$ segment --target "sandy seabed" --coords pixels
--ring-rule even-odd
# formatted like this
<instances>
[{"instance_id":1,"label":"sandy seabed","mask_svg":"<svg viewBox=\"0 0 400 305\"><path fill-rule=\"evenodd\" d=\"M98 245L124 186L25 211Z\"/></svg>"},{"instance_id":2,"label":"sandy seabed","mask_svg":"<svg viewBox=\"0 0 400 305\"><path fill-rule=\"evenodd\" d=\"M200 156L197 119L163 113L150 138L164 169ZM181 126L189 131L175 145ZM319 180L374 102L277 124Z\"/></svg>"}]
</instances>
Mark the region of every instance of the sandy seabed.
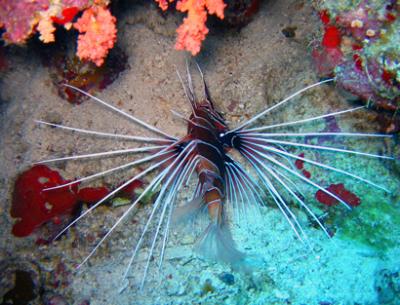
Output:
<instances>
[{"instance_id":1,"label":"sandy seabed","mask_svg":"<svg viewBox=\"0 0 400 305\"><path fill-rule=\"evenodd\" d=\"M206 261L192 252L196 234L187 229L172 231L162 272L151 268L144 290L140 292L137 286L142 272L146 249L139 255L138 266L130 272L129 282L121 282L134 242L144 225L151 205L141 207L116 230L80 272L74 272L74 266L82 261L105 232L128 207L108 208L102 207L83 220L59 241L41 246L34 244L37 236L19 239L10 234L13 221L9 215L13 184L17 176L35 162L49 157L125 148L133 144L75 134L36 125L34 120L56 120L65 125L104 131L147 136L152 134L90 100L75 107L59 97L41 60L26 50L19 50L8 59L11 67L2 77L0 84L1 105L0 180L1 239L0 254L1 266L9 269L11 264L37 272L40 293L30 304L42 304L53 295L58 295L69 304L83 304L87 299L91 305L104 304L399 304L394 291L400 291L400 280L394 276L386 282L388 276L398 272L400 247L393 247L382 252L338 235L329 240L320 229L310 226L304 213L297 212L312 245L314 253L298 241L282 214L272 203L260 209L259 215L250 221L232 224L233 234L239 248L254 261L254 268L245 274L226 265ZM319 24L318 16L307 1L265 1L252 22L240 30L211 29L201 53L196 59L205 74L214 103L230 125L234 126L299 89L317 81L310 55L310 44L318 35ZM154 5L133 4L118 19L118 45L128 55L128 67L114 83L101 92L98 96L172 135L181 136L186 132L186 123L171 114L172 109L189 117L190 109L175 70L185 74L187 54L174 50L175 30L180 21L177 15L161 16ZM322 86L303 95L269 115L262 122L280 122L304 118L353 107L333 86ZM399 178L387 162L359 157L351 158L337 154L326 154L320 159L354 172L394 190L398 189ZM86 175L110 168L130 158L121 157L85 162L67 162L53 165L66 179ZM374 197L398 206L398 197L388 195L347 178L331 175L319 169L312 173L317 180L332 184L340 179L353 184L351 188L364 202ZM375 132L379 128L370 123L375 114L364 109L356 114L337 118L342 131ZM378 153L390 153L383 143L357 141L352 147ZM116 185L131 175L133 171L103 178L101 182ZM296 26L295 38L286 38L281 31L288 26ZM198 96L202 94L199 76L193 65L192 70ZM315 190L303 187L311 204L318 207L313 197ZM10 280L2 280L1 296L8 291ZM398 228L394 227L387 238L399 238ZM322 130L324 125L315 124L309 130ZM66 272L54 272L61 263ZM54 288L54 278L61 281L60 287ZM381 290L390 285L399 285L391 290Z\"/></svg>"}]
</instances>

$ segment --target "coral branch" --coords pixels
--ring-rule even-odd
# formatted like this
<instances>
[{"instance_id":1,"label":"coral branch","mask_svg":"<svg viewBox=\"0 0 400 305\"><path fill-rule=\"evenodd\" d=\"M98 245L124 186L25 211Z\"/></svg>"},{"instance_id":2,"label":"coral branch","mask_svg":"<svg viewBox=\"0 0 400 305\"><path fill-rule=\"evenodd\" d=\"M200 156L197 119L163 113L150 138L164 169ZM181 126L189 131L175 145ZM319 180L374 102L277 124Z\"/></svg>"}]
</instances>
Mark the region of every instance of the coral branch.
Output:
<instances>
[{"instance_id":1,"label":"coral branch","mask_svg":"<svg viewBox=\"0 0 400 305\"><path fill-rule=\"evenodd\" d=\"M117 29L116 28L116 18L112 16L109 10L100 6L93 6L88 8L73 26L81 33L78 38L78 47L77 54L80 59L94 62L97 66L101 66L110 49L113 47L116 40Z\"/></svg>"},{"instance_id":2,"label":"coral branch","mask_svg":"<svg viewBox=\"0 0 400 305\"><path fill-rule=\"evenodd\" d=\"M37 31L38 30L40 34L39 39L45 43L55 42L54 31L56 30L51 20L46 18L47 19L41 19L37 27Z\"/></svg>"},{"instance_id":3,"label":"coral branch","mask_svg":"<svg viewBox=\"0 0 400 305\"><path fill-rule=\"evenodd\" d=\"M27 39L37 31L41 32L40 39L46 43L54 41L54 37L53 33L55 29L53 22L60 24L58 20L66 20L72 21L73 17L80 11L91 5L91 1L87 0L26 0L2 0L0 3L0 28L4 28L5 32L1 37L8 43L21 44L25 43Z\"/></svg>"},{"instance_id":4,"label":"coral branch","mask_svg":"<svg viewBox=\"0 0 400 305\"><path fill-rule=\"evenodd\" d=\"M49 0L44 0L30 1L26 0L20 1L15 1L5 0L0 2L0 29L2 26L6 30L2 37L7 43L15 43L20 44L24 43L29 36L30 36L39 20L35 14L36 12L46 10L49 5Z\"/></svg>"},{"instance_id":5,"label":"coral branch","mask_svg":"<svg viewBox=\"0 0 400 305\"><path fill-rule=\"evenodd\" d=\"M186 50L190 52L194 55L198 54L200 50L202 42L205 38L209 31L206 24L208 14L212 15L213 14L222 19L224 19L224 11L226 4L221 0L179 0L176 5L176 10L183 12L187 12L187 17L184 19L183 24L178 27L177 32L178 36L176 41L175 48L179 50ZM162 10L167 10L169 2L173 2L173 0L156 0Z\"/></svg>"},{"instance_id":6,"label":"coral branch","mask_svg":"<svg viewBox=\"0 0 400 305\"><path fill-rule=\"evenodd\" d=\"M0 26L4 31L2 37L7 43L22 44L35 33L39 32L39 39L45 43L50 43L55 41L54 33L57 27L61 25L67 30L74 28L79 31L77 54L80 59L94 62L97 66L101 66L110 49L114 46L116 39L116 19L107 8L111 0L0 0ZM224 12L226 5L223 0L155 0L162 10L167 10L169 6L176 3L176 10L187 14L182 23L177 30L177 37L175 48L179 50L187 50L194 56L200 52L201 45L209 31L206 24L209 15L215 15L220 19L224 19ZM82 11L82 16L75 22L75 18ZM259 0L254 0L256 4Z\"/></svg>"}]
</instances>

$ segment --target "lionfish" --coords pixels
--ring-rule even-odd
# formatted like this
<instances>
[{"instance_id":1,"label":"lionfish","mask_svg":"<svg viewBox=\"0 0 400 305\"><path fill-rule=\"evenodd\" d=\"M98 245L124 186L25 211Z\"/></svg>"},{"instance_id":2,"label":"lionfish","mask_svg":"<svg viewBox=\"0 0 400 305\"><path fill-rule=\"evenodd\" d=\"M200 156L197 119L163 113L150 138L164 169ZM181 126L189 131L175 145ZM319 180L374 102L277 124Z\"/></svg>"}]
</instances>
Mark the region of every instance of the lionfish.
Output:
<instances>
[{"instance_id":1,"label":"lionfish","mask_svg":"<svg viewBox=\"0 0 400 305\"><path fill-rule=\"evenodd\" d=\"M275 128L302 124L359 110L362 106L300 120L250 128L254 122L306 91L335 79L326 79L305 87L232 129L229 128L221 114L215 109L201 69L197 66L203 84L204 98L200 101L195 94L188 65L186 82L178 75L191 107L191 115L187 119L175 111L174 114L185 120L188 125L187 135L179 139L80 89L67 84L65 86L77 91L159 136L155 138L109 133L72 127L41 121L36 122L49 126L89 135L110 137L120 140L131 140L153 145L134 148L58 158L43 161L39 163L81 159L122 154L144 153L146 156L131 162L72 181L46 190L61 188L103 176L113 172L134 167L146 163L150 164L147 168L120 185L74 220L55 237L57 238L82 218L134 181L153 172L157 173L138 197L133 199L129 207L100 240L78 267L83 265L147 194L154 192L158 192L150 213L135 246L124 275L124 280L128 275L129 271L144 243L148 242L148 251L141 282L142 289L157 246L159 253L158 267L162 266L172 222L196 218L201 213L208 212L209 225L197 239L196 248L204 257L232 264L239 263L245 259L244 254L237 249L229 229L228 208L239 214L244 213L251 206L265 206L266 195L274 202L300 241L304 241L307 237L296 216L290 208L288 198L297 202L308 214L329 238L330 234L320 219L310 208L299 193L293 177L334 198L350 210L350 205L342 198L300 173L290 165L292 160L299 160L332 172L340 173L387 192L386 188L353 173L291 153L285 148L294 147L384 159L394 159L390 157L330 146L309 144L288 140L281 138L297 138L334 136L357 137L390 137L390 135L379 134L338 132L272 133L266 132ZM198 178L190 200L183 205L176 207L178 193L194 176ZM231 150L236 150L252 169L251 173L239 162L235 160ZM146 234L150 234L150 240L145 239Z\"/></svg>"}]
</instances>

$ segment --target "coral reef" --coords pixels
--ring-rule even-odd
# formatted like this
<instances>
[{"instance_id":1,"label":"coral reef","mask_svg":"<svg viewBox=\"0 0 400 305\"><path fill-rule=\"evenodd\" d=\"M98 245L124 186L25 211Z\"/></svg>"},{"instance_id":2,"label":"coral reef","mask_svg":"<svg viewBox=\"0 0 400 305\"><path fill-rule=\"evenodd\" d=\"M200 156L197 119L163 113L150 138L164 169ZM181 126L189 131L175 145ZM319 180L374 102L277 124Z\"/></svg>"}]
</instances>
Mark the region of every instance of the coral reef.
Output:
<instances>
[{"instance_id":1,"label":"coral reef","mask_svg":"<svg viewBox=\"0 0 400 305\"><path fill-rule=\"evenodd\" d=\"M73 28L77 29L80 33L78 40L78 49L77 53L80 58L84 60L89 60L93 62L98 66L102 64L109 51L113 46L116 40L116 29L115 25L116 21L107 8L108 0L37 0L33 1L27 0L17 1L5 0L0 3L0 28L4 28L5 33L1 36L7 44L23 44L34 34L38 31L40 40L45 43L50 43L55 41L55 35L56 25L61 25L67 30ZM74 19L80 11L84 11L82 17L75 23L73 23Z\"/></svg>"},{"instance_id":2,"label":"coral reef","mask_svg":"<svg viewBox=\"0 0 400 305\"><path fill-rule=\"evenodd\" d=\"M335 75L338 86L351 93L366 103L370 103L378 108L391 111L396 111L400 105L400 36L399 3L395 1L374 1L370 0L354 1L346 1L328 1L318 2L318 7L321 19L324 25L324 33L319 46L314 49L312 54L320 76L330 76Z\"/></svg>"},{"instance_id":3,"label":"coral reef","mask_svg":"<svg viewBox=\"0 0 400 305\"><path fill-rule=\"evenodd\" d=\"M176 4L176 10L183 12L187 12L187 17L184 19L183 24L178 27L177 32L178 36L176 41L175 48L179 50L186 50L195 55L199 53L202 41L204 40L209 31L206 24L208 14L214 14L221 19L224 19L224 10L226 6L223 0L216 0L212 1L208 0L179 0ZM172 1L162 0L156 0L162 10L166 10Z\"/></svg>"},{"instance_id":4,"label":"coral reef","mask_svg":"<svg viewBox=\"0 0 400 305\"><path fill-rule=\"evenodd\" d=\"M98 67L102 65L109 52L115 45L117 37L116 19L107 7L111 0L37 0L33 1L27 0L18 1L4 0L0 5L0 26L4 31L2 38L9 44L24 44L33 34L38 33L41 41L45 44L55 42L55 32L58 26L62 26L67 30L76 29L79 33L77 47L77 55L82 60L94 62ZM176 49L189 51L193 55L198 54L209 30L206 25L208 15L214 15L223 20L225 16L225 9L227 14L226 23L233 26L244 26L250 21L252 16L258 11L260 0L231 0L224 2L224 0L155 0L164 12L173 4L176 10L187 14L182 23L177 29Z\"/></svg>"},{"instance_id":5,"label":"coral reef","mask_svg":"<svg viewBox=\"0 0 400 305\"><path fill-rule=\"evenodd\" d=\"M78 199L86 203L92 204L95 203L105 197L110 191L107 187L103 186L99 187L89 187L81 189L77 192Z\"/></svg>"},{"instance_id":6,"label":"coral reef","mask_svg":"<svg viewBox=\"0 0 400 305\"><path fill-rule=\"evenodd\" d=\"M5 0L0 3L0 27L4 27L5 31L2 37L7 43L23 44L30 37L37 32L41 33L39 39L46 43L54 41L54 34L55 28L53 22L57 24L62 25L67 29L71 28L71 23L74 17L78 12L91 6L93 1L85 0L42 0L28 1L30 0L15 1Z\"/></svg>"},{"instance_id":7,"label":"coral reef","mask_svg":"<svg viewBox=\"0 0 400 305\"><path fill-rule=\"evenodd\" d=\"M111 50L106 62L100 67L90 62L84 62L80 61L71 48L65 43L61 43L61 46L43 53L43 63L49 68L51 78L60 96L72 104L80 104L88 98L76 91L62 85L67 83L92 94L104 89L114 82L123 70L127 69L127 56L117 47Z\"/></svg>"},{"instance_id":8,"label":"coral reef","mask_svg":"<svg viewBox=\"0 0 400 305\"><path fill-rule=\"evenodd\" d=\"M327 188L326 189L345 201L349 205L353 207L360 205L361 201L360 200L356 195L349 191L345 188L343 183L338 183L340 184L332 184ZM331 206L339 204L339 201L333 197L328 194L327 194L320 190L318 190L315 195L316 200L323 204L327 206Z\"/></svg>"},{"instance_id":9,"label":"coral reef","mask_svg":"<svg viewBox=\"0 0 400 305\"><path fill-rule=\"evenodd\" d=\"M12 233L18 237L24 237L30 235L36 228L49 221L59 222L59 216L66 214L71 213L77 202L76 194L77 190L77 186L70 188L64 188L47 191L43 191L44 189L56 186L67 182L61 176L58 172L54 171L43 165L37 165L22 173L15 182L12 205L10 213L12 217L20 219L13 225Z\"/></svg>"},{"instance_id":10,"label":"coral reef","mask_svg":"<svg viewBox=\"0 0 400 305\"><path fill-rule=\"evenodd\" d=\"M300 159L297 159L295 162L295 167L299 170L301 170L301 172L306 178L310 178L311 177L311 173L308 170L304 169L304 161ZM304 153L300 153L298 156L301 158L304 158L305 156L305 154Z\"/></svg>"},{"instance_id":11,"label":"coral reef","mask_svg":"<svg viewBox=\"0 0 400 305\"><path fill-rule=\"evenodd\" d=\"M134 180L123 188L122 188L120 192L120 196L123 197L130 199L134 198L137 194L136 195L137 190L142 188L144 186L144 182L141 180Z\"/></svg>"},{"instance_id":12,"label":"coral reef","mask_svg":"<svg viewBox=\"0 0 400 305\"><path fill-rule=\"evenodd\" d=\"M109 51L114 45L117 37L116 20L111 14L109 10L100 6L94 5L86 10L73 26L81 33L78 38L78 45L77 54L80 59L94 62L97 66L101 66L104 62L104 59L107 55Z\"/></svg>"},{"instance_id":13,"label":"coral reef","mask_svg":"<svg viewBox=\"0 0 400 305\"><path fill-rule=\"evenodd\" d=\"M34 29L41 19L47 19L41 13L48 10L50 4L49 0L27 1L9 1L2 1L0 4L0 28L4 27L6 31L1 37L8 43L15 43L20 44L26 41L34 31Z\"/></svg>"},{"instance_id":14,"label":"coral reef","mask_svg":"<svg viewBox=\"0 0 400 305\"><path fill-rule=\"evenodd\" d=\"M51 18L53 22L59 25L63 25L69 28L71 27L71 23L79 11L79 8L75 7L68 7L64 9L63 10L61 14L63 16L61 17L54 16Z\"/></svg>"},{"instance_id":15,"label":"coral reef","mask_svg":"<svg viewBox=\"0 0 400 305\"><path fill-rule=\"evenodd\" d=\"M20 237L28 236L37 228L46 223L51 221L57 225L61 225L63 216L68 216L73 217L74 212L79 209L79 203L93 204L105 197L110 191L107 186L79 188L78 183L68 187L50 190L44 189L62 185L71 181L66 180L56 171L44 165L36 165L21 174L15 181L12 205L10 213L12 217L19 219L14 225L12 231L13 235ZM134 180L121 191L120 198L132 199L144 183L140 180ZM37 244L47 243L46 240L39 238Z\"/></svg>"}]
</instances>

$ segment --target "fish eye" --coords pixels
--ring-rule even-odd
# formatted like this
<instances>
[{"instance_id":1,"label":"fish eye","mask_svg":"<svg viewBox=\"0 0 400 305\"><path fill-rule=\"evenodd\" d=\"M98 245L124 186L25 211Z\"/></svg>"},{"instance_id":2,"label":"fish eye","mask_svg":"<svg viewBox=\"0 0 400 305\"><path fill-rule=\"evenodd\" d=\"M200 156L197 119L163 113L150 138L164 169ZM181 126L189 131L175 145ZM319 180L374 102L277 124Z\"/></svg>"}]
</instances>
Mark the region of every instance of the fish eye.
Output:
<instances>
[{"instance_id":1,"label":"fish eye","mask_svg":"<svg viewBox=\"0 0 400 305\"><path fill-rule=\"evenodd\" d=\"M225 136L225 133L220 133L219 136L221 138Z\"/></svg>"}]
</instances>

